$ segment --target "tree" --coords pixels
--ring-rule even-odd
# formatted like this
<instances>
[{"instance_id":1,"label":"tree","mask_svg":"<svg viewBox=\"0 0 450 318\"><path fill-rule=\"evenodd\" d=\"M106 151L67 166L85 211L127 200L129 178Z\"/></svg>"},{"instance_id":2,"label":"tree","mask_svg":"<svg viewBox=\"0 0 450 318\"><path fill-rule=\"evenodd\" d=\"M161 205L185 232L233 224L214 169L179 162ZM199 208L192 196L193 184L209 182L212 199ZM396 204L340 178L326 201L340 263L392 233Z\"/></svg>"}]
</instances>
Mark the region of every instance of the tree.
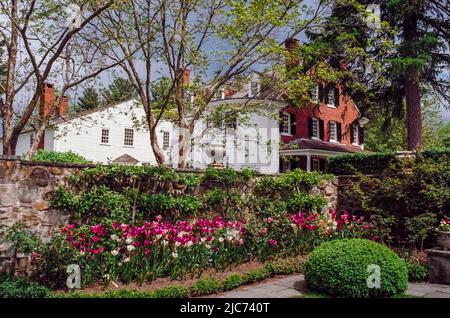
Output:
<instances>
[{"instance_id":1,"label":"tree","mask_svg":"<svg viewBox=\"0 0 450 318\"><path fill-rule=\"evenodd\" d=\"M45 82L52 80L62 83L59 97L55 100L48 113L40 118L39 122L34 126L35 132L30 151L28 157L36 150L40 139L51 115L67 92L73 87L113 66L100 63L97 59L97 52L87 45L86 37L90 34L86 31L99 15L111 7L114 1L89 1L79 6L71 1L57 1L49 0L45 1L31 0L24 1L10 0L0 0L0 41L6 43L6 82L3 96L0 100L0 110L3 126L3 155L14 155L19 135L27 125L42 97ZM23 99L26 89L31 97L24 103L19 102Z\"/></svg>"},{"instance_id":2,"label":"tree","mask_svg":"<svg viewBox=\"0 0 450 318\"><path fill-rule=\"evenodd\" d=\"M191 136L198 120L204 116L209 103L218 91L233 80L245 77L257 65L270 65L280 54L280 41L297 34L308 26L311 18L301 20L299 16L302 12L301 1L289 0L285 1L245 0L182 1L158 0L162 47L160 54L171 80L178 116L178 167L185 168L192 144ZM195 79L189 80L191 70L195 70ZM302 22L290 25L294 20Z\"/></svg>"},{"instance_id":3,"label":"tree","mask_svg":"<svg viewBox=\"0 0 450 318\"><path fill-rule=\"evenodd\" d=\"M136 96L134 87L131 81L128 79L120 77L115 77L112 83L108 87L108 88L103 91L102 94L107 104L112 104L121 102L129 100Z\"/></svg>"},{"instance_id":4,"label":"tree","mask_svg":"<svg viewBox=\"0 0 450 318\"><path fill-rule=\"evenodd\" d=\"M323 27L309 34L312 41L304 51L313 53L308 55L315 62L325 59L330 62L329 69L345 87L347 91L367 115L375 117L382 108L388 121L392 118L402 118L406 112L407 142L407 149L418 150L422 145L421 99L424 85L431 86L443 103L448 105L450 97L450 83L445 70L449 66L450 58L449 50L450 28L450 3L437 0L371 1L359 0L333 0L331 13ZM366 6L373 3L381 5L381 24L377 27L373 27L366 22L368 17Z\"/></svg>"},{"instance_id":5,"label":"tree","mask_svg":"<svg viewBox=\"0 0 450 318\"><path fill-rule=\"evenodd\" d=\"M83 94L79 99L77 104L77 108L80 110L87 110L97 108L100 104L99 96L95 88L91 87L86 87L88 88L84 89Z\"/></svg>"}]
</instances>

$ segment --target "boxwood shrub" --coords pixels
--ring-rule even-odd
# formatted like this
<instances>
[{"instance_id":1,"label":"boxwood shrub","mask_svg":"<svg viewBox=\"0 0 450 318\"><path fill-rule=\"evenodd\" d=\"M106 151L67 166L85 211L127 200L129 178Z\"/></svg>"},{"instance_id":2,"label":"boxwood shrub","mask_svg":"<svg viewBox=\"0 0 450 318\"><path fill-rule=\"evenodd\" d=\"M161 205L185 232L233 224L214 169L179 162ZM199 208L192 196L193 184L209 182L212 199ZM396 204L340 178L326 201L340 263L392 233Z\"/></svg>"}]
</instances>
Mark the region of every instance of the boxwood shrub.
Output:
<instances>
[{"instance_id":1,"label":"boxwood shrub","mask_svg":"<svg viewBox=\"0 0 450 318\"><path fill-rule=\"evenodd\" d=\"M9 277L5 275L0 275L0 298L41 298L48 297L51 291L46 287L34 282L29 281L25 279L16 277Z\"/></svg>"},{"instance_id":2,"label":"boxwood shrub","mask_svg":"<svg viewBox=\"0 0 450 318\"><path fill-rule=\"evenodd\" d=\"M329 158L327 168L328 172L337 175L349 175L358 173L369 174L379 174L386 170L389 166L397 160L394 152L379 152L372 154L358 153L341 155Z\"/></svg>"},{"instance_id":3,"label":"boxwood shrub","mask_svg":"<svg viewBox=\"0 0 450 318\"><path fill-rule=\"evenodd\" d=\"M359 298L392 296L403 293L407 289L408 273L405 261L392 251L383 245L369 240L361 239L344 239L327 242L322 244L311 253L309 258L305 265L305 280L308 287L314 290L322 292L339 297ZM368 280L373 272L369 270L368 266L373 264L380 266L380 288L369 288L368 284Z\"/></svg>"}]
</instances>

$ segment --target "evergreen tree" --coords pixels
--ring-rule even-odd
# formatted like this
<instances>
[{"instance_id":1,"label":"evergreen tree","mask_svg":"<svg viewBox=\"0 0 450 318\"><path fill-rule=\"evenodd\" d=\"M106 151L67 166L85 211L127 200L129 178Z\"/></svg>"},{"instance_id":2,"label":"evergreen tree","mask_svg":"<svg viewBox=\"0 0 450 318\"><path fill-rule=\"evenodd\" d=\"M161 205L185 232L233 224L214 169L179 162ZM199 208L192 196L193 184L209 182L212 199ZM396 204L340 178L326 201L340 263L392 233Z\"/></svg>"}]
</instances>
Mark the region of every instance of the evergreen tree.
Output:
<instances>
[{"instance_id":1,"label":"evergreen tree","mask_svg":"<svg viewBox=\"0 0 450 318\"><path fill-rule=\"evenodd\" d=\"M450 2L437 0L334 0L331 15L320 29L308 34L311 41L304 49L311 61L316 62L326 60L333 74L341 81L361 109L369 115L386 117L386 125L393 119L403 118L406 111L407 149L416 150L422 146L422 134L421 99L424 87L431 86L440 99L448 105L450 98L450 86L449 77L445 70L450 64L449 44L450 38ZM366 6L373 3L381 5L381 23L379 28L371 28L366 22L367 17Z\"/></svg>"},{"instance_id":2,"label":"evergreen tree","mask_svg":"<svg viewBox=\"0 0 450 318\"><path fill-rule=\"evenodd\" d=\"M129 79L122 78L117 76L110 85L102 93L107 104L112 104L121 102L126 101L135 97L136 96L135 89L132 83Z\"/></svg>"},{"instance_id":3,"label":"evergreen tree","mask_svg":"<svg viewBox=\"0 0 450 318\"><path fill-rule=\"evenodd\" d=\"M84 89L83 94L79 99L77 105L77 109L80 110L87 110L97 108L100 104L99 96L96 90L92 87L88 87Z\"/></svg>"}]
</instances>

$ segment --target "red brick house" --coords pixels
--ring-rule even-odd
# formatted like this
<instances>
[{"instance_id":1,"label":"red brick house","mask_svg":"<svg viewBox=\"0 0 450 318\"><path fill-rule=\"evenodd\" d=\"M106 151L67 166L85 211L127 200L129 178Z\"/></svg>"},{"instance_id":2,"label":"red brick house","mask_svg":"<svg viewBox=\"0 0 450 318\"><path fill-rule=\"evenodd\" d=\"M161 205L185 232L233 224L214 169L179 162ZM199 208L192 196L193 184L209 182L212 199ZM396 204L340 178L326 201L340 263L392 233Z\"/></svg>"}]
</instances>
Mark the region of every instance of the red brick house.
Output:
<instances>
[{"instance_id":1,"label":"red brick house","mask_svg":"<svg viewBox=\"0 0 450 318\"><path fill-rule=\"evenodd\" d=\"M342 87L338 85L317 84L311 92L311 98L314 102L307 105L296 105L288 106L280 112L280 133L281 137L280 156L280 172L296 168L300 168L308 171L315 170L324 170L326 166L326 158L344 153L360 152L364 151L365 130L363 126L367 123L367 119L361 119L361 115L357 107L350 97L344 95ZM287 47L293 43L287 43Z\"/></svg>"}]
</instances>

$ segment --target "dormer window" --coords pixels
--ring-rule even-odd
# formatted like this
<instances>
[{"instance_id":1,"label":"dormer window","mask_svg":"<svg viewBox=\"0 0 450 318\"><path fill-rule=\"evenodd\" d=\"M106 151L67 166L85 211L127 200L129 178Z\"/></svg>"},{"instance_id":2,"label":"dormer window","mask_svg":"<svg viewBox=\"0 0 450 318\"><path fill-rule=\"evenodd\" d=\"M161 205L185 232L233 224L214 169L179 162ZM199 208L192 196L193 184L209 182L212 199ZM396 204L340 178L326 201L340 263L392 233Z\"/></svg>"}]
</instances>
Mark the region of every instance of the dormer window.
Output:
<instances>
[{"instance_id":1,"label":"dormer window","mask_svg":"<svg viewBox=\"0 0 450 318\"><path fill-rule=\"evenodd\" d=\"M260 84L258 80L253 78L249 84L249 97L253 97L258 95L260 92Z\"/></svg>"}]
</instances>

